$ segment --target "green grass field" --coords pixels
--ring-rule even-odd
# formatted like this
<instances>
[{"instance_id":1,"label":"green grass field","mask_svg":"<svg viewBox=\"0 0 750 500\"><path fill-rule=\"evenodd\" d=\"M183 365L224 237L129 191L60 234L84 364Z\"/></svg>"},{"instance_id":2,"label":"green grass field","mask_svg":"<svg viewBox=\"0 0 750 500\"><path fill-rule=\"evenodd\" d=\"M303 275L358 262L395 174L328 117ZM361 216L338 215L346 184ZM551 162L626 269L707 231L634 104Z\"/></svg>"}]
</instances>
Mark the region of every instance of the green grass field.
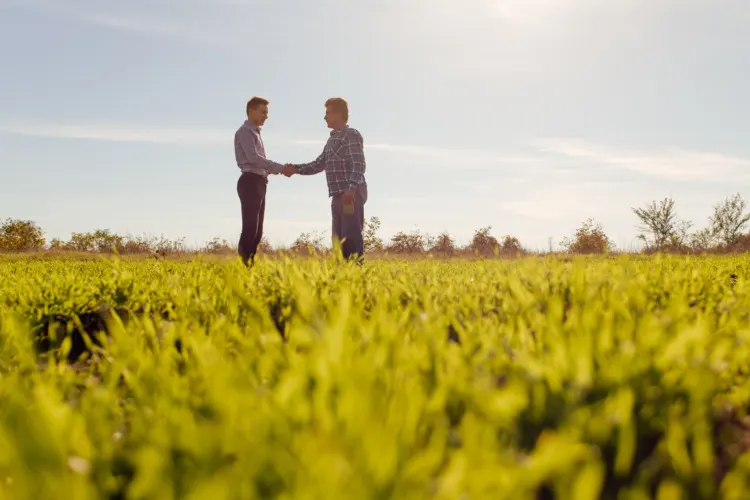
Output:
<instances>
[{"instance_id":1,"label":"green grass field","mask_svg":"<svg viewBox=\"0 0 750 500\"><path fill-rule=\"evenodd\" d=\"M750 402L750 298L748 257L622 257L614 258L535 258L501 261L370 261L362 268L326 260L264 261L250 271L233 261L1 260L0 266L0 499L394 499L632 499L747 498L750 476L750 423L744 418Z\"/></svg>"}]
</instances>

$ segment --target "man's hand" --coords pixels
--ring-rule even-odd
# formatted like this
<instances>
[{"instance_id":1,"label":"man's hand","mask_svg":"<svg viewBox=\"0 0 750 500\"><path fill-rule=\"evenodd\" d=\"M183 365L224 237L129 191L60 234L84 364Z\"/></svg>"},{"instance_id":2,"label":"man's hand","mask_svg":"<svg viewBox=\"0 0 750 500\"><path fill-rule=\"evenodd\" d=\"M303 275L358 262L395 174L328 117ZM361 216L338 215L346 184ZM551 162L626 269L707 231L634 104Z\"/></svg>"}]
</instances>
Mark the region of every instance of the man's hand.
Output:
<instances>
[{"instance_id":1,"label":"man's hand","mask_svg":"<svg viewBox=\"0 0 750 500\"><path fill-rule=\"evenodd\" d=\"M293 164L289 163L284 165L283 174L284 175L288 177L290 177L296 172L296 168Z\"/></svg>"}]
</instances>

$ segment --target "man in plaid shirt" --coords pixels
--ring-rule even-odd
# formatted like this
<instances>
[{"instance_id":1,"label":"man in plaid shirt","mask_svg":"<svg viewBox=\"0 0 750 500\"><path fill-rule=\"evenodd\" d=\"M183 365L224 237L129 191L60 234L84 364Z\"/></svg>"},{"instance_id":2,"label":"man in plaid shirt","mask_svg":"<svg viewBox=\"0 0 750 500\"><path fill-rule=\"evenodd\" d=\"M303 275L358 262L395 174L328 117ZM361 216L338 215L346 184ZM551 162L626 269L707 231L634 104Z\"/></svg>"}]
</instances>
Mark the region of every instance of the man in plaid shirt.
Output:
<instances>
[{"instance_id":1,"label":"man in plaid shirt","mask_svg":"<svg viewBox=\"0 0 750 500\"><path fill-rule=\"evenodd\" d=\"M301 175L313 175L325 170L329 196L331 200L332 224L333 241L344 240L341 247L344 258L348 259L355 254L361 263L364 252L363 232L364 220L364 205L368 197L365 175L366 165L363 148L363 139L360 133L348 125L348 104L344 99L335 97L327 100L325 104L326 110L325 120L331 131L330 136L322 152L314 161L303 164L286 164L283 173L288 177L295 173Z\"/></svg>"}]
</instances>

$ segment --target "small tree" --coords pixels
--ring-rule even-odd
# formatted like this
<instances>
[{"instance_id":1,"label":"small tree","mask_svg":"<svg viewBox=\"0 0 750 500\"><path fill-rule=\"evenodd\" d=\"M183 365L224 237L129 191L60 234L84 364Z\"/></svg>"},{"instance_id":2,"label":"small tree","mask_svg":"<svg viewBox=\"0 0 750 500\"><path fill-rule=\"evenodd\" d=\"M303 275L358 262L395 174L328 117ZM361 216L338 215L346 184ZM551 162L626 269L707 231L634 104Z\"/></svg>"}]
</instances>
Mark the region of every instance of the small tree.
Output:
<instances>
[{"instance_id":1,"label":"small tree","mask_svg":"<svg viewBox=\"0 0 750 500\"><path fill-rule=\"evenodd\" d=\"M446 230L437 237L434 244L430 250L433 253L442 255L448 257L452 256L455 251L455 241Z\"/></svg>"},{"instance_id":2,"label":"small tree","mask_svg":"<svg viewBox=\"0 0 750 500\"><path fill-rule=\"evenodd\" d=\"M232 246L226 239L222 239L218 237L216 237L211 240L207 242L202 250L202 252L209 254L227 254L234 253Z\"/></svg>"},{"instance_id":3,"label":"small tree","mask_svg":"<svg viewBox=\"0 0 750 500\"><path fill-rule=\"evenodd\" d=\"M691 234L689 238L689 245L692 250L698 252L704 252L709 250L715 246L715 237L713 236L711 228L705 228Z\"/></svg>"},{"instance_id":4,"label":"small tree","mask_svg":"<svg viewBox=\"0 0 750 500\"><path fill-rule=\"evenodd\" d=\"M523 252L522 247L519 240L515 237L510 235L503 236L503 239L500 248L502 253L508 255L516 255Z\"/></svg>"},{"instance_id":5,"label":"small tree","mask_svg":"<svg viewBox=\"0 0 750 500\"><path fill-rule=\"evenodd\" d=\"M118 253L125 254L150 254L154 256L162 256L188 253L188 249L184 241L184 237L177 240L171 240L163 236L159 236L143 234L144 235L134 236L129 235L125 237L121 247L118 247Z\"/></svg>"},{"instance_id":6,"label":"small tree","mask_svg":"<svg viewBox=\"0 0 750 500\"><path fill-rule=\"evenodd\" d=\"M714 213L710 220L710 235L719 242L727 246L733 246L742 234L745 227L750 221L750 213L744 213L747 206L746 202L738 193L729 197L714 207Z\"/></svg>"},{"instance_id":7,"label":"small tree","mask_svg":"<svg viewBox=\"0 0 750 500\"><path fill-rule=\"evenodd\" d=\"M117 248L118 252L122 250L125 245L125 238L119 235L111 233L109 229L98 229L93 232L85 233L72 233L70 241L65 245L68 249L81 252L97 252L108 253L112 252Z\"/></svg>"},{"instance_id":8,"label":"small tree","mask_svg":"<svg viewBox=\"0 0 750 500\"><path fill-rule=\"evenodd\" d=\"M43 236L43 231L32 221L27 221L8 218L4 221L0 227L0 250L16 252L38 250L44 247L46 242Z\"/></svg>"},{"instance_id":9,"label":"small tree","mask_svg":"<svg viewBox=\"0 0 750 500\"><path fill-rule=\"evenodd\" d=\"M378 217L372 217L368 220L365 220L363 231L364 248L366 252L382 250L384 246L382 239L377 237L377 233L381 226L381 223Z\"/></svg>"},{"instance_id":10,"label":"small tree","mask_svg":"<svg viewBox=\"0 0 750 500\"><path fill-rule=\"evenodd\" d=\"M423 253L428 246L428 238L416 229L410 233L398 232L392 237L390 243L387 248L388 252L399 253L405 253L409 254L418 253Z\"/></svg>"},{"instance_id":11,"label":"small tree","mask_svg":"<svg viewBox=\"0 0 750 500\"><path fill-rule=\"evenodd\" d=\"M148 253L152 254L154 253L148 239L144 236L131 236L129 235L125 237L121 247L118 247L118 253L125 254L143 254Z\"/></svg>"},{"instance_id":12,"label":"small tree","mask_svg":"<svg viewBox=\"0 0 750 500\"><path fill-rule=\"evenodd\" d=\"M124 246L125 237L117 234L111 233L109 229L98 229L93 233L93 238L96 252L109 253L114 252L116 248L119 253Z\"/></svg>"},{"instance_id":13,"label":"small tree","mask_svg":"<svg viewBox=\"0 0 750 500\"><path fill-rule=\"evenodd\" d=\"M476 230L469 246L469 249L475 253L481 255L487 255L499 251L500 245L497 239L490 234L491 226L487 226Z\"/></svg>"},{"instance_id":14,"label":"small tree","mask_svg":"<svg viewBox=\"0 0 750 500\"><path fill-rule=\"evenodd\" d=\"M303 232L293 243L289 250L298 253L321 253L325 251L325 236L320 232Z\"/></svg>"},{"instance_id":15,"label":"small tree","mask_svg":"<svg viewBox=\"0 0 750 500\"><path fill-rule=\"evenodd\" d=\"M266 237L267 236L263 236L258 246L258 251L262 253L269 253L273 251L273 248Z\"/></svg>"},{"instance_id":16,"label":"small tree","mask_svg":"<svg viewBox=\"0 0 750 500\"><path fill-rule=\"evenodd\" d=\"M560 244L568 253L585 254L597 254L606 253L614 249L614 244L606 234L599 223L595 224L593 219L589 218L578 228L572 238L564 238Z\"/></svg>"},{"instance_id":17,"label":"small tree","mask_svg":"<svg viewBox=\"0 0 750 500\"><path fill-rule=\"evenodd\" d=\"M66 247L70 250L81 252L93 252L94 248L93 235L89 233L80 233L72 232L70 240L66 243Z\"/></svg>"},{"instance_id":18,"label":"small tree","mask_svg":"<svg viewBox=\"0 0 750 500\"><path fill-rule=\"evenodd\" d=\"M49 250L52 251L63 251L67 250L67 247L65 242L64 241L57 238L53 238L55 239L52 239L49 245Z\"/></svg>"},{"instance_id":19,"label":"small tree","mask_svg":"<svg viewBox=\"0 0 750 500\"><path fill-rule=\"evenodd\" d=\"M741 234L737 239L731 248L732 251L739 252L746 252L750 251L750 234Z\"/></svg>"},{"instance_id":20,"label":"small tree","mask_svg":"<svg viewBox=\"0 0 750 500\"><path fill-rule=\"evenodd\" d=\"M641 220L642 224L639 228L642 232L638 237L649 247L653 247L657 249L663 249L667 247L679 247L684 245L691 223L686 221L680 221L677 217L674 207L674 200L668 197L658 204L654 202L645 208L632 208L635 214ZM651 235L650 241L647 233Z\"/></svg>"},{"instance_id":21,"label":"small tree","mask_svg":"<svg viewBox=\"0 0 750 500\"><path fill-rule=\"evenodd\" d=\"M173 240L169 239L162 235L158 236L159 237L153 236L147 237L145 236L138 241L140 241L139 246L146 250L150 253L159 255L182 254L188 252L188 248L183 237Z\"/></svg>"}]
</instances>

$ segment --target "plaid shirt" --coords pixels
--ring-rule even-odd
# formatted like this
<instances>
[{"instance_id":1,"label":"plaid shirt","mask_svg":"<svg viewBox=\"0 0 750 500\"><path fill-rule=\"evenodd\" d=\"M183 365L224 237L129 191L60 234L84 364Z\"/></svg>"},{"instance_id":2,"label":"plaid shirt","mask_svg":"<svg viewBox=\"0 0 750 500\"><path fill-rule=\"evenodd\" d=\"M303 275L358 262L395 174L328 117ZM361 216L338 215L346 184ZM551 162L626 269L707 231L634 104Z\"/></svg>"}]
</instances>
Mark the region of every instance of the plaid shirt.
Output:
<instances>
[{"instance_id":1,"label":"plaid shirt","mask_svg":"<svg viewBox=\"0 0 750 500\"><path fill-rule=\"evenodd\" d=\"M363 139L360 133L347 125L341 129L331 131L330 136L321 154L313 162L295 165L297 173L301 175L313 175L325 170L329 194L332 197L346 190L356 190L358 185L366 183L365 176L366 165L363 148Z\"/></svg>"}]
</instances>

